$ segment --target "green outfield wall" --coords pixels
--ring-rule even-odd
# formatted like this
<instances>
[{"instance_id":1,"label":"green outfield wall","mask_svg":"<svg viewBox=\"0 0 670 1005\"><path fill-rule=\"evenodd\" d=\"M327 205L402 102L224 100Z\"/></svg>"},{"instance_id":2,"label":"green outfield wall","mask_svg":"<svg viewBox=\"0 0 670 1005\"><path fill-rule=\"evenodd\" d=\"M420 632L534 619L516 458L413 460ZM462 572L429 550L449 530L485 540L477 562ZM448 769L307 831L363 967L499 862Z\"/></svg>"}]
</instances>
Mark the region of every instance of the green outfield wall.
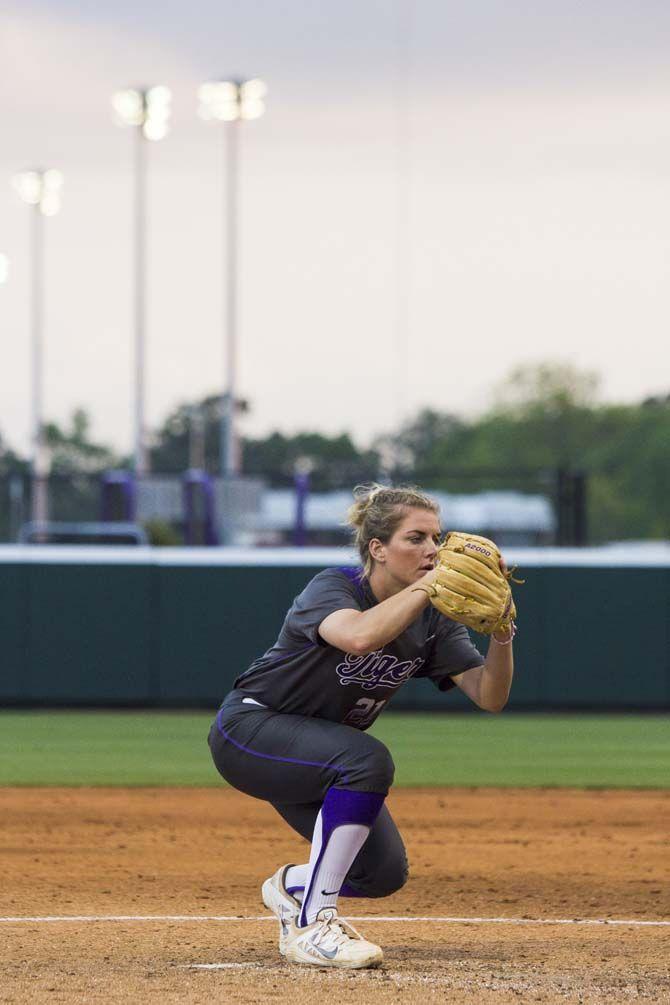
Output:
<instances>
[{"instance_id":1,"label":"green outfield wall","mask_svg":"<svg viewBox=\"0 0 670 1005\"><path fill-rule=\"evenodd\" d=\"M4 705L104 706L135 705L174 707L217 705L238 674L274 641L292 598L317 571L330 565L345 564L351 556L339 549L263 550L8 546L0 549L0 703ZM525 585L516 588L519 630L515 644L516 672L510 708L670 709L670 561L665 553L639 555L605 549L549 550L511 549L506 559L519 563ZM395 709L465 707L469 703L458 693L441 694L427 681L410 681L392 701ZM476 642L485 652L486 640L478 635Z\"/></svg>"}]
</instances>

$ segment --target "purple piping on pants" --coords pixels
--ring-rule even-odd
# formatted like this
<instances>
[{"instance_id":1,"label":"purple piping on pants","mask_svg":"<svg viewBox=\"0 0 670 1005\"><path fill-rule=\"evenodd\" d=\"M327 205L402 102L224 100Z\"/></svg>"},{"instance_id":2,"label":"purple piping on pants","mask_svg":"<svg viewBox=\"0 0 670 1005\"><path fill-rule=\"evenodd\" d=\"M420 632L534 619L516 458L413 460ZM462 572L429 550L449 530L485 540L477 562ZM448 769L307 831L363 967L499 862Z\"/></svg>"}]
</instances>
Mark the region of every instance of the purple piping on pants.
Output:
<instances>
[{"instance_id":1,"label":"purple piping on pants","mask_svg":"<svg viewBox=\"0 0 670 1005\"><path fill-rule=\"evenodd\" d=\"M238 742L228 733L224 729L220 721L221 709L217 715L216 720L217 729L222 736L236 747L244 752L263 759L285 763L289 763L304 766L311 766L330 769L341 773L345 772L343 768L337 765L319 762L312 762L303 760L260 753ZM347 784L347 778L342 774L341 784Z\"/></svg>"}]
</instances>

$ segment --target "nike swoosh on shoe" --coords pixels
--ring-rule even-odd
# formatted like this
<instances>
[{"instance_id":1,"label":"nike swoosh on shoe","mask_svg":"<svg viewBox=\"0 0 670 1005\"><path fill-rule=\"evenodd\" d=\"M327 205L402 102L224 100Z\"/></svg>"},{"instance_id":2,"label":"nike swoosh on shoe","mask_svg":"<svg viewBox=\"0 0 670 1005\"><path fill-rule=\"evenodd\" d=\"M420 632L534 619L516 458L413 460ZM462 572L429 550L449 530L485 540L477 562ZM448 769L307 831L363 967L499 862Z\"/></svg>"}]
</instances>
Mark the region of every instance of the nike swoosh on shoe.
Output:
<instances>
[{"instance_id":1,"label":"nike swoosh on shoe","mask_svg":"<svg viewBox=\"0 0 670 1005\"><path fill-rule=\"evenodd\" d=\"M327 959L332 959L336 956L338 951L337 948L331 951L324 949L320 947L314 942L314 937L308 941L307 945L314 948L318 954Z\"/></svg>"}]
</instances>

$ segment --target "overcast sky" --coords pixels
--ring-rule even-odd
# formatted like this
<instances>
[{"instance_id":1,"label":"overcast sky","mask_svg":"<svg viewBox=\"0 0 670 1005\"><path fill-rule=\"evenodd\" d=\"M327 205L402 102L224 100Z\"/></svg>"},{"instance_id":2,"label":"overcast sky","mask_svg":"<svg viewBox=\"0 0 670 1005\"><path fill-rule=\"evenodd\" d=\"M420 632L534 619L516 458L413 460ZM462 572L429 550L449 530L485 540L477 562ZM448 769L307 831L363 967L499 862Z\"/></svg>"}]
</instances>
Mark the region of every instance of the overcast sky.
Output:
<instances>
[{"instance_id":1,"label":"overcast sky","mask_svg":"<svg viewBox=\"0 0 670 1005\"><path fill-rule=\"evenodd\" d=\"M10 187L12 173L31 166L59 167L66 177L62 214L46 221L47 276L45 405L47 417L64 420L77 405L92 413L94 436L127 450L132 443L132 137L111 122L110 95L117 87L165 82L175 95L171 134L150 149L147 417L156 426L175 404L220 391L223 381L222 286L222 166L220 129L195 118L195 90L201 81L222 75L263 76L269 87L266 117L245 125L242 145L239 390L253 408L243 427L251 436L278 429L348 430L361 445L425 405L469 414L487 407L492 389L516 364L557 358L600 373L602 398L627 401L670 390L668 339L670 326L670 5L659 0L467 0L336 0L194 0L190 3L5 0L0 19L0 249L11 257L10 281L0 289L0 433L13 448L27 449L29 425L29 214Z\"/></svg>"}]
</instances>

